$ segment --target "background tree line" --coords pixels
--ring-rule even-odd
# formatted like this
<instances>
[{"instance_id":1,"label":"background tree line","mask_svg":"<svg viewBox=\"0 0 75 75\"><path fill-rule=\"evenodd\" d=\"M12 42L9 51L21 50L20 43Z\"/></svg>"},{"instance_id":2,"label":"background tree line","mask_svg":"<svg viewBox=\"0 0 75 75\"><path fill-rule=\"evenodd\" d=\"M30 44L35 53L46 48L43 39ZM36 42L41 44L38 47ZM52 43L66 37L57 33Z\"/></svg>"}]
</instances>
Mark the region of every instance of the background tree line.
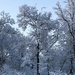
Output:
<instances>
[{"instance_id":1,"label":"background tree line","mask_svg":"<svg viewBox=\"0 0 75 75\"><path fill-rule=\"evenodd\" d=\"M61 8L61 7L60 3L57 3L56 8L55 6L54 10L58 16L56 20L54 20L50 17L52 16L51 12L39 12L36 7L26 5L22 5L19 9L19 13L17 16L17 22L16 24L15 22L8 13L5 13L4 11L0 13L0 74L2 75L6 74L5 75L15 74L13 75L74 75L75 73L75 1L73 0L66 0L65 4L66 4L64 8ZM15 24L15 25L17 24L19 28L20 28L24 31L25 31L29 28L30 28L30 32L28 36L25 36L25 35L21 33L19 29L15 29L12 27Z\"/></svg>"}]
</instances>

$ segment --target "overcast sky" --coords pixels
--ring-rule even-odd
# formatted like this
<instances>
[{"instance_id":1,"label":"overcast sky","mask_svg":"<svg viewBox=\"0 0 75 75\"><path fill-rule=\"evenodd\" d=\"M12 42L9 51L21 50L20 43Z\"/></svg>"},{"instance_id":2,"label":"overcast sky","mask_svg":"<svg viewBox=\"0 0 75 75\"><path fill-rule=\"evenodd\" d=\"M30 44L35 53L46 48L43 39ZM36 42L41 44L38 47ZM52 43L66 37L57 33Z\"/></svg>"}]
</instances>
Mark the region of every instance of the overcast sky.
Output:
<instances>
[{"instance_id":1,"label":"overcast sky","mask_svg":"<svg viewBox=\"0 0 75 75\"><path fill-rule=\"evenodd\" d=\"M38 10L41 10L42 7L47 7L42 11L48 11L52 12L53 16L52 17L54 20L56 17L56 16L54 12L53 7L56 5L57 1L59 1L63 7L63 0L4 0L0 0L0 12L4 10L5 12L10 13L11 16L16 20L17 13L19 12L19 6L26 4L30 6L36 6Z\"/></svg>"}]
</instances>

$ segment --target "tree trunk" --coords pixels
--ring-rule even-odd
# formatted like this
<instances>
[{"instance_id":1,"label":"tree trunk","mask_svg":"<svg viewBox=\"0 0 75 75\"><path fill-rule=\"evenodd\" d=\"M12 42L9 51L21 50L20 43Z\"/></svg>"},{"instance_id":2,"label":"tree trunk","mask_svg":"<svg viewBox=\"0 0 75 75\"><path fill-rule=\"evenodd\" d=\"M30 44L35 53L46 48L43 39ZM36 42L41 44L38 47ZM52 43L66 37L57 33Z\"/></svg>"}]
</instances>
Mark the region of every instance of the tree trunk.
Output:
<instances>
[{"instance_id":1,"label":"tree trunk","mask_svg":"<svg viewBox=\"0 0 75 75\"><path fill-rule=\"evenodd\" d=\"M1 56L0 59L0 66L1 68L4 60L3 55L4 55L3 51L3 47L1 45L0 50L1 54L0 55Z\"/></svg>"},{"instance_id":2,"label":"tree trunk","mask_svg":"<svg viewBox=\"0 0 75 75\"><path fill-rule=\"evenodd\" d=\"M50 63L47 63L47 67L48 75L50 75L49 70L49 65L48 64Z\"/></svg>"},{"instance_id":3,"label":"tree trunk","mask_svg":"<svg viewBox=\"0 0 75 75\"><path fill-rule=\"evenodd\" d=\"M39 44L38 42L37 49L37 75L40 75L39 64L39 51L40 47L39 49Z\"/></svg>"},{"instance_id":4,"label":"tree trunk","mask_svg":"<svg viewBox=\"0 0 75 75\"><path fill-rule=\"evenodd\" d=\"M71 51L71 55L70 62L71 66L70 64L70 75L73 75L73 68L74 70L73 64L75 57L75 42L74 35L72 36L73 38L73 51ZM73 32L72 31L72 33L73 33Z\"/></svg>"},{"instance_id":5,"label":"tree trunk","mask_svg":"<svg viewBox=\"0 0 75 75\"><path fill-rule=\"evenodd\" d=\"M73 44L74 55L75 57L75 44Z\"/></svg>"},{"instance_id":6,"label":"tree trunk","mask_svg":"<svg viewBox=\"0 0 75 75\"><path fill-rule=\"evenodd\" d=\"M72 56L70 60L71 64L70 71L70 75L73 75L73 59Z\"/></svg>"}]
</instances>

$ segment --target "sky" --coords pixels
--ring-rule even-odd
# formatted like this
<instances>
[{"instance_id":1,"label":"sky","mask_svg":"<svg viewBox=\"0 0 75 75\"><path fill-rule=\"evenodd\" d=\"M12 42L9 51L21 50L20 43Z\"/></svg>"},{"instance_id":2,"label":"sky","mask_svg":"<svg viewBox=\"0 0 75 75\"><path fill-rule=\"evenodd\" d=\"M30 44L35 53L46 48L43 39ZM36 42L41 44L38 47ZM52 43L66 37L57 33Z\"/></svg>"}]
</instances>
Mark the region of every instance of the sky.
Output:
<instances>
[{"instance_id":1,"label":"sky","mask_svg":"<svg viewBox=\"0 0 75 75\"><path fill-rule=\"evenodd\" d=\"M52 19L56 19L57 17L54 12L53 7L55 7L57 2L59 1L62 6L64 6L63 1L64 0L0 0L0 13L1 11L5 11L5 12L10 14L13 19L15 19L15 21L17 21L17 17L16 17L19 12L19 7L25 4L27 4L29 6L36 6L36 7L40 12L41 10L41 8L44 7L46 8L41 11L47 11L52 13ZM28 31L24 32L20 29L21 32L26 35L30 32L27 32L31 30L26 30ZM19 26L15 25L12 27L19 28L17 27ZM29 28L28 27L28 29L29 29Z\"/></svg>"},{"instance_id":2,"label":"sky","mask_svg":"<svg viewBox=\"0 0 75 75\"><path fill-rule=\"evenodd\" d=\"M56 17L56 16L54 12L53 7L56 6L57 1L59 1L63 7L63 0L0 0L0 12L3 11L7 12L5 13L10 13L11 17L15 19L16 21L16 17L19 12L19 7L25 4L29 5L30 6L36 6L38 10L41 10L42 7L44 7L46 8L41 11L49 11L53 14L52 18L55 19Z\"/></svg>"}]
</instances>

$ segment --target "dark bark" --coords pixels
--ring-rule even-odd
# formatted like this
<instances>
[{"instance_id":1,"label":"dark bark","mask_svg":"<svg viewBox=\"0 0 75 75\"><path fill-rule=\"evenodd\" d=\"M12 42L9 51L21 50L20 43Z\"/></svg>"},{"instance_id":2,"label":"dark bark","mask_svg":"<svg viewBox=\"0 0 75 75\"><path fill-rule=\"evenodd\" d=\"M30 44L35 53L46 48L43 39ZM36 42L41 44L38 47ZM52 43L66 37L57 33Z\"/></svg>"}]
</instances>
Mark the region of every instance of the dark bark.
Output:
<instances>
[{"instance_id":1,"label":"dark bark","mask_svg":"<svg viewBox=\"0 0 75 75\"><path fill-rule=\"evenodd\" d=\"M75 43L73 46L74 54L75 57Z\"/></svg>"},{"instance_id":2,"label":"dark bark","mask_svg":"<svg viewBox=\"0 0 75 75\"><path fill-rule=\"evenodd\" d=\"M73 75L73 58L71 58L70 63L71 61L70 73L70 75Z\"/></svg>"},{"instance_id":3,"label":"dark bark","mask_svg":"<svg viewBox=\"0 0 75 75\"><path fill-rule=\"evenodd\" d=\"M2 45L0 43L0 53L1 51L0 56L0 67L2 67L2 66L5 61L3 49Z\"/></svg>"},{"instance_id":4,"label":"dark bark","mask_svg":"<svg viewBox=\"0 0 75 75\"><path fill-rule=\"evenodd\" d=\"M39 44L38 42L37 49L37 75L40 75L39 66L39 51L40 47L39 49Z\"/></svg>"},{"instance_id":5,"label":"dark bark","mask_svg":"<svg viewBox=\"0 0 75 75\"><path fill-rule=\"evenodd\" d=\"M49 58L47 61L47 67L48 75L50 75L49 70L50 72L49 63Z\"/></svg>"}]
</instances>

